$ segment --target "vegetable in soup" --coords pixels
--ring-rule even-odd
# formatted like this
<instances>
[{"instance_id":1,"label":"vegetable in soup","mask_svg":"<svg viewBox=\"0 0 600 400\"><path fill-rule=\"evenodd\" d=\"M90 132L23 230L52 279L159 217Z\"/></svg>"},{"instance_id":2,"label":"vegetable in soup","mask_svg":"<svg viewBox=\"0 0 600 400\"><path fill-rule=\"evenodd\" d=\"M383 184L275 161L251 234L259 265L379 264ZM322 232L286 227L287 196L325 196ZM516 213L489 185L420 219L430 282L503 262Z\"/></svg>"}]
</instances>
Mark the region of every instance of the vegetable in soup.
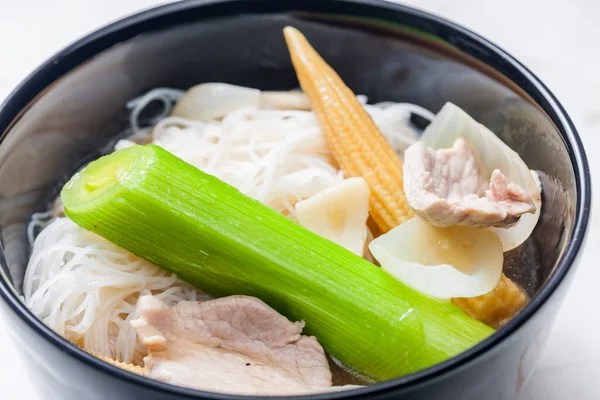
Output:
<instances>
[{"instance_id":1,"label":"vegetable in soup","mask_svg":"<svg viewBox=\"0 0 600 400\"><path fill-rule=\"evenodd\" d=\"M403 103L369 104L365 96L356 96L299 31L289 27L283 31L302 91L268 92L221 83L204 83L183 91L160 87L131 102L131 135L115 144L114 151L88 164L72 177L49 212L33 215L28 231L33 246L23 291L27 305L47 325L88 352L129 371L174 384L210 391L252 395L293 395L351 388L408 374L446 360L480 342L517 313L529 301L523 290L503 274L503 253L523 243L535 228L541 208L540 190L534 176L517 154L486 128L456 106L448 102L437 115L416 105ZM141 120L144 108L158 99L165 107L153 119ZM409 121L414 113L432 122L422 134Z\"/></svg>"}]
</instances>

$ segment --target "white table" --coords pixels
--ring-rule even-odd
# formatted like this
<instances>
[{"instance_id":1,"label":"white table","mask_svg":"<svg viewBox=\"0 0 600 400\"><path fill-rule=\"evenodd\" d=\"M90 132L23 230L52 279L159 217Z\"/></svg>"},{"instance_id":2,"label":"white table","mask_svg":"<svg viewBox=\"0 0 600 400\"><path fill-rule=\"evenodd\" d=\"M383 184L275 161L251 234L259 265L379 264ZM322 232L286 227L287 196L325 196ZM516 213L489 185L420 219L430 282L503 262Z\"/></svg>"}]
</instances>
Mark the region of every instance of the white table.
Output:
<instances>
[{"instance_id":1,"label":"white table","mask_svg":"<svg viewBox=\"0 0 600 400\"><path fill-rule=\"evenodd\" d=\"M412 4L460 23L485 36L511 53L523 62L547 84L570 113L583 138L594 175L600 174L600 137L594 130L600 128L600 53L597 42L600 37L600 2L593 0L502 0L405 0L404 3ZM600 312L592 303L600 285L600 268L594 264L600 257L600 249L596 244L600 239L600 232L594 232L600 215L596 213L593 217L588 243L577 275L567 299L558 316L557 322L541 361L521 400L561 400L566 399L589 400L600 398L600 319ZM67 44L102 25L126 15L165 2L154 0L0 0L0 99L4 98L30 71ZM16 354L5 328L0 324L0 399L41 400L30 388L27 374ZM596 199L600 198L596 185L594 193Z\"/></svg>"}]
</instances>

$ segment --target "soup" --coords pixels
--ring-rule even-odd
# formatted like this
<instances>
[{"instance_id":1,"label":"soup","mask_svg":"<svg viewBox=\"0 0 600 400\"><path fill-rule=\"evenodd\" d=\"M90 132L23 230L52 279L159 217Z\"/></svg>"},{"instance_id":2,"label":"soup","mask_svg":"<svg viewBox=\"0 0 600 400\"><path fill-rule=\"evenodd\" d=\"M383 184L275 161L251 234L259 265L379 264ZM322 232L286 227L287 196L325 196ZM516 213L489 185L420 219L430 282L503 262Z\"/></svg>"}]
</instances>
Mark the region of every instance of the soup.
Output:
<instances>
[{"instance_id":1,"label":"soup","mask_svg":"<svg viewBox=\"0 0 600 400\"><path fill-rule=\"evenodd\" d=\"M519 156L492 133L451 102L435 115L417 105L389 102L370 104L364 96L355 96L296 29L283 30L302 91L270 92L220 83L200 84L184 92L160 87L130 102L132 135L117 142L105 155L85 166L70 179L49 211L33 215L28 231L33 248L24 283L24 298L29 308L51 328L89 352L126 370L170 383L205 390L240 394L285 395L348 389L414 372L445 360L473 346L514 316L529 301L526 292L503 273L504 253L520 246L535 228L541 211L540 182ZM431 122L423 132L410 122L414 115Z\"/></svg>"}]
</instances>

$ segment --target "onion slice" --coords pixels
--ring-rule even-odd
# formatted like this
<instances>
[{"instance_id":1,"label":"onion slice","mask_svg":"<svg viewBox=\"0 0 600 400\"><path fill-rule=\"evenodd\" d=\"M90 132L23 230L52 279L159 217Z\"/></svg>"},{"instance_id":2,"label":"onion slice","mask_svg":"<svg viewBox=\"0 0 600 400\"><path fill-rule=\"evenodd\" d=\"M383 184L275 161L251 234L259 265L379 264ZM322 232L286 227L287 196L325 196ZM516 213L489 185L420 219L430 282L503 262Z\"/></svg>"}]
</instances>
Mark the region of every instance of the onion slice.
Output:
<instances>
[{"instance_id":1,"label":"onion slice","mask_svg":"<svg viewBox=\"0 0 600 400\"><path fill-rule=\"evenodd\" d=\"M194 86L187 90L174 107L171 115L181 117L188 119L207 122L223 118L228 114L239 109L249 107L258 107L260 103L261 90L221 83L205 83Z\"/></svg>"},{"instance_id":2,"label":"onion slice","mask_svg":"<svg viewBox=\"0 0 600 400\"><path fill-rule=\"evenodd\" d=\"M413 218L372 241L369 246L374 257L381 265L384 270L406 285L429 296L444 299L459 297L474 297L488 293L495 288L501 277L503 265L503 255L502 244L497 235L490 230L457 226L446 228L435 227L419 218Z\"/></svg>"},{"instance_id":3,"label":"onion slice","mask_svg":"<svg viewBox=\"0 0 600 400\"><path fill-rule=\"evenodd\" d=\"M362 257L364 253L367 236L367 221L369 214L370 189L366 181L360 177L348 178L336 185L326 189L311 197L296 204L296 216L300 225Z\"/></svg>"},{"instance_id":4,"label":"onion slice","mask_svg":"<svg viewBox=\"0 0 600 400\"><path fill-rule=\"evenodd\" d=\"M479 159L484 170L482 172L487 176L491 176L493 170L498 169L512 181L522 187L531 196L536 207L536 213L522 215L517 224L509 228L489 228L500 237L505 252L518 246L528 238L535 227L539 218L541 206L541 194L528 167L518 154L509 147L490 130L476 121L464 111L452 103L448 102L442 108L421 136L421 140L434 149L450 148L458 137L463 137L470 145Z\"/></svg>"},{"instance_id":5,"label":"onion slice","mask_svg":"<svg viewBox=\"0 0 600 400\"><path fill-rule=\"evenodd\" d=\"M299 91L268 91L262 92L257 89L222 83L206 83L192 86L181 98L174 107L171 115L198 121L208 122L222 119L231 112L247 107L288 110L311 110L310 104L305 94Z\"/></svg>"},{"instance_id":6,"label":"onion slice","mask_svg":"<svg viewBox=\"0 0 600 400\"><path fill-rule=\"evenodd\" d=\"M303 92L294 90L290 91L263 91L261 94L261 108L272 108L284 110L300 110L309 111L311 110L311 106L307 96Z\"/></svg>"}]
</instances>

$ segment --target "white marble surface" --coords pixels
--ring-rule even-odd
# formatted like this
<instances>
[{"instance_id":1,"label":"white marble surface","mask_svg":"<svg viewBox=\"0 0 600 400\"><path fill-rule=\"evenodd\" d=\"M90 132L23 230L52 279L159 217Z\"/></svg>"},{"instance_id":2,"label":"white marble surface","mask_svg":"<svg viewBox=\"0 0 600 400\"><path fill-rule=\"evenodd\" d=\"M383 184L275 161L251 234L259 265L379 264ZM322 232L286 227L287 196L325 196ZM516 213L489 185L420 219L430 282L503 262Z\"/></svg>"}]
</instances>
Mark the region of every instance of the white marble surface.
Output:
<instances>
[{"instance_id":1,"label":"white marble surface","mask_svg":"<svg viewBox=\"0 0 600 400\"><path fill-rule=\"evenodd\" d=\"M597 130L600 126L600 104L597 100L600 89L600 56L597 41L600 36L600 3L596 0L478 0L405 0L405 2L451 19L485 36L511 53L523 62L549 86L570 113L583 138L594 175L600 174L600 139ZM598 224L597 212L593 217L588 241L578 273L558 318L537 370L520 400L561 400L566 399L591 400L600 398L600 314L593 304L600 282L600 270L595 263L600 257ZM4 98L31 70L67 44L98 27L123 16L164 2L153 0L0 0L0 99ZM34 394L25 371L12 346L11 341L0 320L0 399L43 400L43 395ZM600 198L596 185L594 191L596 199Z\"/></svg>"}]
</instances>

